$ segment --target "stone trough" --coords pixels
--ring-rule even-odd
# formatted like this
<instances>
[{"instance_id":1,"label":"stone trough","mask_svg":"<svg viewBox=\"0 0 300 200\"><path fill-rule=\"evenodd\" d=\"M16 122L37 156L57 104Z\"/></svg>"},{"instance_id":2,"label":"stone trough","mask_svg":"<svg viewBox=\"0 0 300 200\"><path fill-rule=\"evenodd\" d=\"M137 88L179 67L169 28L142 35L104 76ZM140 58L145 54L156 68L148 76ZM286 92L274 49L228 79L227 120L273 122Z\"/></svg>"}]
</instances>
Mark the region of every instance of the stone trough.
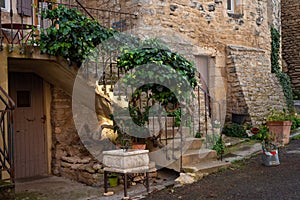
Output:
<instances>
[{"instance_id":1,"label":"stone trough","mask_svg":"<svg viewBox=\"0 0 300 200\"><path fill-rule=\"evenodd\" d=\"M116 150L104 151L103 154L103 164L111 171L126 173L133 173L144 172L148 170L149 168L149 150L137 150L129 149L126 151L122 149L118 149Z\"/></svg>"},{"instance_id":2,"label":"stone trough","mask_svg":"<svg viewBox=\"0 0 300 200\"><path fill-rule=\"evenodd\" d=\"M149 185L149 150L140 150L130 149L126 151L122 149L117 149L119 150L115 150L105 151L103 153L103 163L106 167L104 169L104 194L105 196L109 194L108 191L108 186L107 181L108 177L108 173L118 173L123 174L124 179L123 184L124 182L124 198L129 198L127 195L127 185L128 181L127 176L128 174L137 173L146 173L145 182L145 186L147 190L148 194L150 190Z\"/></svg>"}]
</instances>

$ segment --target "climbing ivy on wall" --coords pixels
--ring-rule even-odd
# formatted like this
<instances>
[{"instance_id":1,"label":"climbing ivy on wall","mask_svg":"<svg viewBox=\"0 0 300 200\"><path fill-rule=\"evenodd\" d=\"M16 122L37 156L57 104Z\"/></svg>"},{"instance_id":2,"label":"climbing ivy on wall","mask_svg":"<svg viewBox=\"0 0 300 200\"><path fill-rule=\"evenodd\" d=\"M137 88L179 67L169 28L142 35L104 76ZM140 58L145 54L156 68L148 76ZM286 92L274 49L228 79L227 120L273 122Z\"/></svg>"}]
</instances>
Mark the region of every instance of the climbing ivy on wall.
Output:
<instances>
[{"instance_id":1,"label":"climbing ivy on wall","mask_svg":"<svg viewBox=\"0 0 300 200\"><path fill-rule=\"evenodd\" d=\"M279 59L280 61L280 54L279 56L280 48L280 35L278 31L274 28L272 26L271 31L271 40L272 38L271 47L271 65L272 63L271 69L272 73L275 73L278 78L281 85L286 99L286 103L289 109L293 109L293 94L292 90L289 76L285 73L280 70Z\"/></svg>"},{"instance_id":2,"label":"climbing ivy on wall","mask_svg":"<svg viewBox=\"0 0 300 200\"><path fill-rule=\"evenodd\" d=\"M271 40L272 38L271 45L271 72L274 73L278 73L280 70L279 59L280 61L280 35L278 31L274 28L272 26L271 31Z\"/></svg>"}]
</instances>

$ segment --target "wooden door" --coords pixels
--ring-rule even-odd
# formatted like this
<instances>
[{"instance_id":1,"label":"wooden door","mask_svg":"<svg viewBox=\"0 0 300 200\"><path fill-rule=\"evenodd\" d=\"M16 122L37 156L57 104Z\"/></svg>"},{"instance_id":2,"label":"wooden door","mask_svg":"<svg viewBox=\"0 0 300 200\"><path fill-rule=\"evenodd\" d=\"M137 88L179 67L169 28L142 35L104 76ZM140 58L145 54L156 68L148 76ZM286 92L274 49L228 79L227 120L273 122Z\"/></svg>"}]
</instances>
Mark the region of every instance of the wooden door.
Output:
<instances>
[{"instance_id":1,"label":"wooden door","mask_svg":"<svg viewBox=\"0 0 300 200\"><path fill-rule=\"evenodd\" d=\"M10 95L16 103L16 107L14 117L14 124L15 128L14 143L15 173L15 178L23 178L43 175L47 174L46 152L44 122L45 124L45 117L43 109L43 82L41 78L31 73L11 73L9 79Z\"/></svg>"}]
</instances>

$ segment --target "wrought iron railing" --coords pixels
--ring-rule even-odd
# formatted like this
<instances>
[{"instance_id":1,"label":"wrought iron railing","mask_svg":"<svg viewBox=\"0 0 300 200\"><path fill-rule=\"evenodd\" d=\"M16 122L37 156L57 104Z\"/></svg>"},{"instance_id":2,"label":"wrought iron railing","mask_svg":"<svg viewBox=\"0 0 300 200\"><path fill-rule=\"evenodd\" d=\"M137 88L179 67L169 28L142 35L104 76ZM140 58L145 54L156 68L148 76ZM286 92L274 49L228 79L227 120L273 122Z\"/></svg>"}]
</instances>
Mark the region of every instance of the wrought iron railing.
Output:
<instances>
[{"instance_id":1,"label":"wrought iron railing","mask_svg":"<svg viewBox=\"0 0 300 200\"><path fill-rule=\"evenodd\" d=\"M69 8L74 8L78 10L85 15L91 18L98 20L101 25L108 28L112 28L118 31L127 31L133 28L133 22L136 17L136 15L124 12L118 11L93 8L86 7L76 0L60 0L55 2L43 1L39 1L38 5L32 6L30 13L27 9L27 14L21 9L24 7L20 7L21 11L18 11L18 14L13 12L12 5L11 6L9 13L4 13L0 8L0 50L3 50L3 43L6 43L10 45L10 51L13 51L16 44L20 45L25 46L35 45L34 40L34 35L31 27L37 27L38 30L47 28L52 22L42 19L41 13L47 9L52 9L60 5L65 6ZM19 52L24 54L24 49ZM33 17L28 17L29 14ZM22 5L22 0L20 2ZM5 22L4 17L6 20Z\"/></svg>"},{"instance_id":2,"label":"wrought iron railing","mask_svg":"<svg viewBox=\"0 0 300 200\"><path fill-rule=\"evenodd\" d=\"M199 84L194 90L194 96L192 106L192 113L189 119L184 120L184 124L176 125L175 121L178 120L175 116L170 116L166 114L159 116L159 110L165 109L160 105L156 110L152 110L153 115L149 115L149 123L146 125L151 133L150 135L154 134L160 146L164 148L165 156L164 160L174 160L181 159L183 154L189 148L185 144L188 138L195 138L198 132L204 140L204 148L212 149L214 145L221 135L221 118L222 120L220 103L217 101L209 94L208 89L205 85ZM103 94L115 95L110 98L121 100L128 102L131 97L127 95L133 93L131 87L122 86L119 81L124 75L124 71L122 71L117 67L113 58L107 60L109 62L104 62L99 55L98 65L94 64L98 61L93 61L92 65L85 64L80 70L84 75L87 80L87 82L94 83L98 80L98 84L102 86ZM103 70L97 72L97 68ZM144 102L141 98L138 102ZM179 168L182 168L182 164L180 164ZM128 73L133 73L129 71Z\"/></svg>"},{"instance_id":3,"label":"wrought iron railing","mask_svg":"<svg viewBox=\"0 0 300 200\"><path fill-rule=\"evenodd\" d=\"M1 136L0 143L0 177L1 175L0 181L14 183L14 159L13 155L14 155L13 149L14 151L13 140L13 111L15 107L15 105L13 101L8 95L2 87L0 85L0 132Z\"/></svg>"}]
</instances>

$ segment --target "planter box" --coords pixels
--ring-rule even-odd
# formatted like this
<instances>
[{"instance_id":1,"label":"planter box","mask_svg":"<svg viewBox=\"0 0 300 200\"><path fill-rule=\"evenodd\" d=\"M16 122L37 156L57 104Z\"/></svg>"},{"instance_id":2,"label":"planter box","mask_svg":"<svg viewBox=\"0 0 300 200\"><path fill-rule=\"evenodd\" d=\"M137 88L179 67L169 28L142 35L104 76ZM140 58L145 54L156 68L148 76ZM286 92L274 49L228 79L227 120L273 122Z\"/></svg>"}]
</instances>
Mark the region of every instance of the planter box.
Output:
<instances>
[{"instance_id":1,"label":"planter box","mask_svg":"<svg viewBox=\"0 0 300 200\"><path fill-rule=\"evenodd\" d=\"M124 149L116 149L118 150L103 151L103 163L106 167L110 168L123 170L132 169L144 168L148 168L149 164L149 150L136 150L130 149L127 151L122 150Z\"/></svg>"},{"instance_id":2,"label":"planter box","mask_svg":"<svg viewBox=\"0 0 300 200\"><path fill-rule=\"evenodd\" d=\"M292 121L268 121L267 124L271 138L274 138L276 143L280 144L285 145L289 143L290 132L292 123Z\"/></svg>"}]
</instances>

